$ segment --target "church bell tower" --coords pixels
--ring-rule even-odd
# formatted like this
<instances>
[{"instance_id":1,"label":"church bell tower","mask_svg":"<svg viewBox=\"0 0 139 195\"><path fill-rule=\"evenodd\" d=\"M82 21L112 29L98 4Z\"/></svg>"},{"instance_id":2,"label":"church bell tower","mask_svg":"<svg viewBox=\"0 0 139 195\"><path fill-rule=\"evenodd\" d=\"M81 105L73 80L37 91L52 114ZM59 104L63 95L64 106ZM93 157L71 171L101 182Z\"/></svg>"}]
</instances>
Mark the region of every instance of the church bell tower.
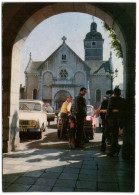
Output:
<instances>
[{"instance_id":1,"label":"church bell tower","mask_svg":"<svg viewBox=\"0 0 139 195\"><path fill-rule=\"evenodd\" d=\"M93 21L91 24L90 28L90 32L86 34L86 36L84 40L85 57L85 61L90 60L103 60L103 45L104 39L102 37L101 33L97 32L97 24Z\"/></svg>"}]
</instances>

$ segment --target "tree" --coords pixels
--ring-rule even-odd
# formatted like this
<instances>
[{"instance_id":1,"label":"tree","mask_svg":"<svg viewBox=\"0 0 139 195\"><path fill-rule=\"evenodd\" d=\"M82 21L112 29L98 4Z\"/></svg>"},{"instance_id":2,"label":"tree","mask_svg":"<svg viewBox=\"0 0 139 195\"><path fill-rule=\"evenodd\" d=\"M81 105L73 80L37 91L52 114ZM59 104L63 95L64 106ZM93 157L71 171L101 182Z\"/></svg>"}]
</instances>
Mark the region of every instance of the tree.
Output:
<instances>
[{"instance_id":1,"label":"tree","mask_svg":"<svg viewBox=\"0 0 139 195\"><path fill-rule=\"evenodd\" d=\"M109 37L112 38L111 44L111 48L115 49L113 50L116 51L116 56L119 58L123 58L123 54L121 45L119 40L113 29L110 27L105 23L104 24L105 31L109 31L110 32Z\"/></svg>"}]
</instances>

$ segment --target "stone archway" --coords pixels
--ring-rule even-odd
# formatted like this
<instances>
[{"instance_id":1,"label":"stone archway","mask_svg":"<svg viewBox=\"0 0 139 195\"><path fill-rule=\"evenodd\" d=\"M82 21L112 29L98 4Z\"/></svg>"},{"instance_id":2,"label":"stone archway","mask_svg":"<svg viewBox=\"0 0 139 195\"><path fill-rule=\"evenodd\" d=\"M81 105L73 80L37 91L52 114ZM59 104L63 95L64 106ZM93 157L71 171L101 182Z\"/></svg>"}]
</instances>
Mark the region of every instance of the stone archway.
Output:
<instances>
[{"instance_id":1,"label":"stone archway","mask_svg":"<svg viewBox=\"0 0 139 195\"><path fill-rule=\"evenodd\" d=\"M2 50L3 58L2 72L3 96L2 108L3 114L3 151L6 152L16 149L19 145L18 124L17 117L15 119L17 122L13 123L15 113L18 113L19 89L19 80L20 58L22 50L23 45L27 37L32 30L41 22L49 17L60 13L69 12L78 12L87 13L95 16L101 19L106 22L109 26L113 27L121 42L122 47L124 56L124 87L126 91L125 96L131 109L127 110L128 126L126 133L128 135L130 131L130 139L126 139L127 145L128 146L134 150L135 126L135 62L135 46L136 42L135 38L136 32L136 3L66 3L61 3L4 3L2 10L3 16L3 46ZM11 141L11 134L15 135L14 136Z\"/></svg>"},{"instance_id":2,"label":"stone archway","mask_svg":"<svg viewBox=\"0 0 139 195\"><path fill-rule=\"evenodd\" d=\"M65 99L69 96L71 96L69 92L67 91L62 90L58 91L55 95L54 99L55 109L58 110L61 108L63 102L67 100Z\"/></svg>"}]
</instances>

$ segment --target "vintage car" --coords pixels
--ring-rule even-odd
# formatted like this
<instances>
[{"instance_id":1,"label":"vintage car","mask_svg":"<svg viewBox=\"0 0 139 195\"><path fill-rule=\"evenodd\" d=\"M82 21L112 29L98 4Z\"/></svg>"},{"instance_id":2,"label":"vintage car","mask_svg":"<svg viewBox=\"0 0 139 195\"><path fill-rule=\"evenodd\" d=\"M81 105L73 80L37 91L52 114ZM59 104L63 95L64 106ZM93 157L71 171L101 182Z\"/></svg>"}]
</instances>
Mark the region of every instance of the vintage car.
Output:
<instances>
[{"instance_id":1,"label":"vintage car","mask_svg":"<svg viewBox=\"0 0 139 195\"><path fill-rule=\"evenodd\" d=\"M47 112L47 120L48 122L56 120L55 119L55 111L54 107L52 107L53 111L52 113Z\"/></svg>"},{"instance_id":2,"label":"vintage car","mask_svg":"<svg viewBox=\"0 0 139 195\"><path fill-rule=\"evenodd\" d=\"M93 106L91 105L87 105L87 112L86 121L84 123L84 128L86 136L89 140L94 139L94 131L95 123L94 123L92 115L93 115L94 111L95 111ZM57 125L57 134L59 138L60 136L61 132L61 128L62 124L61 121L60 113L58 114ZM75 106L72 106L73 111L74 109L73 107Z\"/></svg>"},{"instance_id":3,"label":"vintage car","mask_svg":"<svg viewBox=\"0 0 139 195\"><path fill-rule=\"evenodd\" d=\"M45 131L47 123L47 113L45 109L45 106L43 102L39 100L30 100L24 99L19 101L19 132L20 138L24 136L33 137L34 139L34 136L40 139L42 138L42 132Z\"/></svg>"},{"instance_id":4,"label":"vintage car","mask_svg":"<svg viewBox=\"0 0 139 195\"><path fill-rule=\"evenodd\" d=\"M60 111L60 109L56 109L58 110L55 110L55 116L57 117Z\"/></svg>"}]
</instances>

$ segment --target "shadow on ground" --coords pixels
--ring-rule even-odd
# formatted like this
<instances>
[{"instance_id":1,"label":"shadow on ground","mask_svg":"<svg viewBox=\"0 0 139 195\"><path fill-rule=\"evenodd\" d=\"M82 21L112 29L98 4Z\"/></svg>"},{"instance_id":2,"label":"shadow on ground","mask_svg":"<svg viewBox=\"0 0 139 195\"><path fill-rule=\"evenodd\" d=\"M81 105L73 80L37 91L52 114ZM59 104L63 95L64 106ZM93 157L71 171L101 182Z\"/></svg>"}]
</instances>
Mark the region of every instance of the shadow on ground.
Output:
<instances>
[{"instance_id":1,"label":"shadow on ground","mask_svg":"<svg viewBox=\"0 0 139 195\"><path fill-rule=\"evenodd\" d=\"M111 158L104 155L96 150L82 151L77 150L73 151L65 150L60 151L56 150L26 150L28 151L23 151L12 154L12 158L22 159L23 165L21 170L17 171L16 168L17 165L10 168L11 173L5 174L3 176L3 192L134 192L134 175L133 168L134 166L132 161L122 161L121 157ZM33 169L24 172L24 163ZM11 158L10 153L9 155L5 154L6 159ZM40 166L35 166L37 162Z\"/></svg>"},{"instance_id":2,"label":"shadow on ground","mask_svg":"<svg viewBox=\"0 0 139 195\"><path fill-rule=\"evenodd\" d=\"M31 148L46 149L68 149L68 139L64 141L62 141L58 138L57 133L57 131L53 131L53 129L56 129L56 125L52 125L48 128L49 130L49 132L46 131L44 134L42 139L38 140L34 137L33 139L33 137L30 139L22 139L20 140L21 144L25 144L26 149L27 148ZM85 143L84 145L84 149L88 150L91 149L95 148L100 147L101 143L101 141L98 141L94 139L92 140L90 140L89 143ZM102 130L99 130L95 131L95 133L100 133L101 131ZM52 128L52 133L51 131Z\"/></svg>"}]
</instances>

